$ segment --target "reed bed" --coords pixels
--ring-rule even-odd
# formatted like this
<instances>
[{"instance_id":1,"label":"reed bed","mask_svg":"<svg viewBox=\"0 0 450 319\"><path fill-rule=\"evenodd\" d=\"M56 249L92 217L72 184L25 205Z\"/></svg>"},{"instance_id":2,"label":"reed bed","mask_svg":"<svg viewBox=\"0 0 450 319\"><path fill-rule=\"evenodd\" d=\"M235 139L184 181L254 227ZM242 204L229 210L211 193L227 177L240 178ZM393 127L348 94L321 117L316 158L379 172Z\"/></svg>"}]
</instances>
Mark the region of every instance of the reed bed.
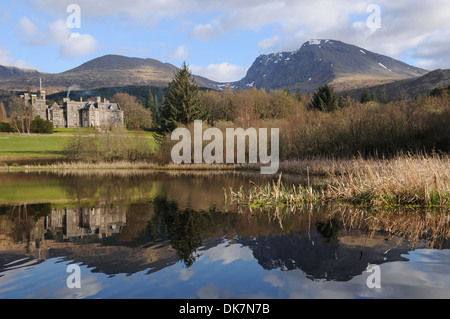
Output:
<instances>
[{"instance_id":1,"label":"reed bed","mask_svg":"<svg viewBox=\"0 0 450 319\"><path fill-rule=\"evenodd\" d=\"M246 192L243 187L236 191L231 188L228 190L225 189L225 198L226 202L243 206L247 206L251 208L272 207L291 207L293 211L296 206L308 203L317 203L327 201L327 195L325 189L314 189L309 183L305 186L299 185L293 185L290 187L285 186L281 179L282 175L281 173L277 182L273 181L269 182L265 185L258 185L251 181L251 186Z\"/></svg>"},{"instance_id":2,"label":"reed bed","mask_svg":"<svg viewBox=\"0 0 450 319\"><path fill-rule=\"evenodd\" d=\"M341 199L353 203L374 206L420 206L427 207L434 206L439 207L450 206L450 157L437 155L429 156L411 156L406 155L387 160L372 161L356 160L353 163L354 168L332 177L329 192L333 198Z\"/></svg>"},{"instance_id":3,"label":"reed bed","mask_svg":"<svg viewBox=\"0 0 450 319\"><path fill-rule=\"evenodd\" d=\"M237 191L231 190L226 195L228 200L232 202L253 207L271 206L281 207L300 204L336 201L374 207L407 206L430 207L450 207L450 157L446 155L434 155L430 156L420 155L401 155L388 160L374 160L356 159L344 161L340 163L336 161L324 161L321 169L326 175L326 184L316 185L309 183L309 166L307 167L308 181L306 185L299 185L285 186L281 181L281 175L277 182L260 185L253 184L246 194L242 189ZM313 163L317 166L312 171L317 173L320 161Z\"/></svg>"}]
</instances>

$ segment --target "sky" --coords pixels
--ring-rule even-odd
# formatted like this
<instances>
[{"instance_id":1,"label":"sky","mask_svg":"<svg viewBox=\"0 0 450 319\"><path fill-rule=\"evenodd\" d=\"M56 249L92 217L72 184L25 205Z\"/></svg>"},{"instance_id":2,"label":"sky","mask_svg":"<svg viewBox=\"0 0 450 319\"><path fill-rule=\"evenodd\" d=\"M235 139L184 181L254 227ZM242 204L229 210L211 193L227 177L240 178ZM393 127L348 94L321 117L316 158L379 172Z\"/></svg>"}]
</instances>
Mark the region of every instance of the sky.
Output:
<instances>
[{"instance_id":1,"label":"sky","mask_svg":"<svg viewBox=\"0 0 450 319\"><path fill-rule=\"evenodd\" d=\"M185 61L193 73L220 82L239 81L259 55L283 51L296 51L309 39L333 39L363 47L374 52L390 56L410 64L430 70L450 68L450 0L378 0L360 1L338 0L225 0L67 0L24 0L8 1L0 0L0 65L32 69L48 73L57 73L69 70L92 59L108 54L117 54L131 57L150 58L180 66Z\"/></svg>"}]
</instances>

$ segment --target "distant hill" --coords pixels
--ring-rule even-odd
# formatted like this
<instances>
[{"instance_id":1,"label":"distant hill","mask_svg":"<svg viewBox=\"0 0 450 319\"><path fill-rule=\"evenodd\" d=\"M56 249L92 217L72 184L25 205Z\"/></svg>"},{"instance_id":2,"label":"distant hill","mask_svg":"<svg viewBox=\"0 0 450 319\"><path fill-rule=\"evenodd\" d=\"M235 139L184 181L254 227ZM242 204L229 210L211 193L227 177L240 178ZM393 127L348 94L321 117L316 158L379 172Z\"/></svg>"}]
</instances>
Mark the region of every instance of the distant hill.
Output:
<instances>
[{"instance_id":1,"label":"distant hill","mask_svg":"<svg viewBox=\"0 0 450 319\"><path fill-rule=\"evenodd\" d=\"M381 85L378 85L367 87L371 94L374 91L378 98L382 96L382 92L385 91L389 102L398 98L402 95L412 98L416 96L430 93L434 89L440 87L446 87L450 86L450 69L443 70L439 69L434 71L430 72L423 76L401 80ZM360 89L348 90L349 95L359 100L365 88L358 88Z\"/></svg>"},{"instance_id":2,"label":"distant hill","mask_svg":"<svg viewBox=\"0 0 450 319\"><path fill-rule=\"evenodd\" d=\"M0 65L0 80L4 79L8 79L14 77L25 76L36 75L40 74L37 70L22 69L15 67L4 66Z\"/></svg>"},{"instance_id":3,"label":"distant hill","mask_svg":"<svg viewBox=\"0 0 450 319\"><path fill-rule=\"evenodd\" d=\"M144 86L167 87L169 82L171 82L178 68L168 63L163 63L153 59L147 59L127 57L118 55L107 55L87 62L73 69L57 74L51 74L35 72L28 72L16 70L16 75L7 76L7 72L0 73L0 89L9 90L25 90L29 87L33 90L39 89L39 79L41 78L47 93L55 93L63 91L67 91L69 87L75 86L79 89L92 89L110 87L133 86ZM210 88L216 83L202 77L193 75L199 86Z\"/></svg>"},{"instance_id":4,"label":"distant hill","mask_svg":"<svg viewBox=\"0 0 450 319\"><path fill-rule=\"evenodd\" d=\"M259 56L249 69L245 77L239 81L230 84L233 88L246 89L250 88L281 89L286 88L295 89L299 88L305 93L314 91L320 86L331 82L339 92L358 87L391 82L401 79L416 77L426 74L427 70L414 67L402 62L386 56L374 53L359 47L334 40L312 40L303 44L301 48L293 52L282 52ZM220 89L225 85L221 84L215 88Z\"/></svg>"},{"instance_id":5,"label":"distant hill","mask_svg":"<svg viewBox=\"0 0 450 319\"><path fill-rule=\"evenodd\" d=\"M228 83L219 83L200 76L193 75L200 87L221 90L228 85L235 89L263 88L268 90L289 88L293 92L299 87L303 93L313 92L321 85L331 83L338 92L349 92L359 94L358 89L365 87L387 86L390 96L398 93L398 84L413 94L421 93L445 83L445 71L437 71L424 79L418 80L430 71L412 66L387 56L381 55L353 45L334 40L310 40L293 52L282 52L259 56L249 69L245 77L239 81ZM167 88L178 68L171 64L152 59L135 58L116 55L106 55L87 62L70 70L56 74L40 73L34 70L24 70L16 68L0 66L0 90L13 91L38 90L40 78L48 95L75 90L86 91L104 88L139 87L150 87ZM440 81L439 76L444 80Z\"/></svg>"}]
</instances>

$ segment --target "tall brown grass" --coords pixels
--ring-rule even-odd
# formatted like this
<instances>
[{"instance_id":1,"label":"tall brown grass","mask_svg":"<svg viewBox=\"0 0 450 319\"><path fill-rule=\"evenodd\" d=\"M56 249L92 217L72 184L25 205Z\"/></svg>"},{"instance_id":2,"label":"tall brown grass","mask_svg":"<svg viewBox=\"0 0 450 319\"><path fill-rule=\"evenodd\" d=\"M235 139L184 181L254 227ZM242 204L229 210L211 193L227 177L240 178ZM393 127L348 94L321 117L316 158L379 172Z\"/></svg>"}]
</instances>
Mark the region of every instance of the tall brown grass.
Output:
<instances>
[{"instance_id":1,"label":"tall brown grass","mask_svg":"<svg viewBox=\"0 0 450 319\"><path fill-rule=\"evenodd\" d=\"M265 185L254 185L247 195L241 192L231 191L229 195L232 201L253 206L286 206L317 202L342 201L349 203L375 207L388 206L415 206L428 207L432 206L443 207L450 206L450 156L446 155L419 156L405 155L399 155L391 159L368 159L357 158L350 160L334 160L322 161L318 160L308 162L316 171L320 171L325 174L326 185L314 188L312 184L302 185L292 185L284 186L281 180ZM309 172L309 166L305 169ZM291 162L291 166L296 164Z\"/></svg>"},{"instance_id":2,"label":"tall brown grass","mask_svg":"<svg viewBox=\"0 0 450 319\"><path fill-rule=\"evenodd\" d=\"M407 205L430 206L450 206L450 156L428 155L417 156L402 155L389 160L355 160L351 163L353 167L331 178L331 192L335 198L342 198L352 202L369 204L375 206L396 206Z\"/></svg>"}]
</instances>

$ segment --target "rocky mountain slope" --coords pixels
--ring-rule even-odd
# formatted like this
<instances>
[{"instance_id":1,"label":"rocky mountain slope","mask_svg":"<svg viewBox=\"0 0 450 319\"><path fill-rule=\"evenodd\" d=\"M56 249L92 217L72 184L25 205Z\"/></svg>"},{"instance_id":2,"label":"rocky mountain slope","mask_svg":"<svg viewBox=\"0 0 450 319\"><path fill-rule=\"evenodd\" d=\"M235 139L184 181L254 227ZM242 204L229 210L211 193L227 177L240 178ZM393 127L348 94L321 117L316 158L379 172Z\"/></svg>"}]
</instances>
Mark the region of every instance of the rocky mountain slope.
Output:
<instances>
[{"instance_id":1,"label":"rocky mountain slope","mask_svg":"<svg viewBox=\"0 0 450 319\"><path fill-rule=\"evenodd\" d=\"M259 56L252 65L243 79L237 82L230 83L231 87L243 89L250 88L280 89L287 88L294 89L299 88L304 92L310 92L327 83L333 83L338 91L346 90L356 87L390 82L401 79L419 77L429 72L426 70L414 67L402 62L386 56L374 53L356 46L333 40L310 40L302 45L300 49L293 52L282 52Z\"/></svg>"}]
</instances>

